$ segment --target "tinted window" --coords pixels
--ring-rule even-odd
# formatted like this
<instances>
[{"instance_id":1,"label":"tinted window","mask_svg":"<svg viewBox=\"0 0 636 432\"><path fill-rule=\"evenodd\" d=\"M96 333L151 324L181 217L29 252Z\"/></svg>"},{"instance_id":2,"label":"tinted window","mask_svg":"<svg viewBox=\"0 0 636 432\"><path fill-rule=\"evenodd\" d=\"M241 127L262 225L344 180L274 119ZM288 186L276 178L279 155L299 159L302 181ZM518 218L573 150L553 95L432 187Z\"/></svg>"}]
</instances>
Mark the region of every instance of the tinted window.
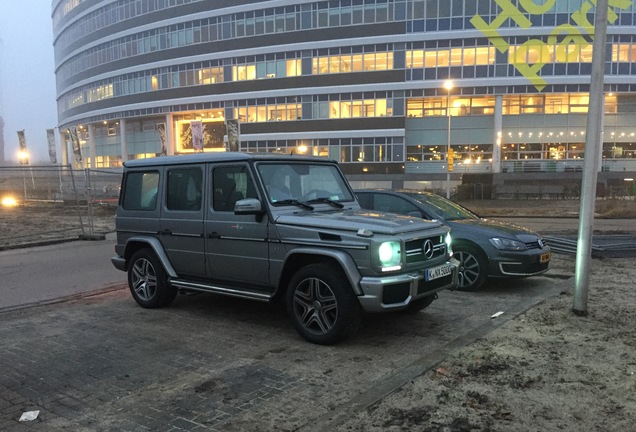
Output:
<instances>
[{"instance_id":1,"label":"tinted window","mask_svg":"<svg viewBox=\"0 0 636 432\"><path fill-rule=\"evenodd\" d=\"M167 184L167 195L166 206L168 210L187 211L197 211L201 210L202 196L201 192L202 188L202 171L198 168L188 168L186 169L180 168L178 169L172 169L168 171Z\"/></svg>"},{"instance_id":2,"label":"tinted window","mask_svg":"<svg viewBox=\"0 0 636 432\"><path fill-rule=\"evenodd\" d=\"M397 196L382 194L374 194L374 209L379 211L397 213L397 214L408 215L414 212L419 214L421 213L416 206L402 198Z\"/></svg>"},{"instance_id":3,"label":"tinted window","mask_svg":"<svg viewBox=\"0 0 636 432\"><path fill-rule=\"evenodd\" d=\"M126 210L153 210L156 208L158 187L159 183L159 173L154 170L149 172L130 172L126 175L125 188L122 203L122 208Z\"/></svg>"},{"instance_id":4,"label":"tinted window","mask_svg":"<svg viewBox=\"0 0 636 432\"><path fill-rule=\"evenodd\" d=\"M246 198L258 198L255 186L251 176L246 166L230 166L226 167L218 167L213 170L213 201L213 207L215 211L234 211L235 203L239 200Z\"/></svg>"}]
</instances>

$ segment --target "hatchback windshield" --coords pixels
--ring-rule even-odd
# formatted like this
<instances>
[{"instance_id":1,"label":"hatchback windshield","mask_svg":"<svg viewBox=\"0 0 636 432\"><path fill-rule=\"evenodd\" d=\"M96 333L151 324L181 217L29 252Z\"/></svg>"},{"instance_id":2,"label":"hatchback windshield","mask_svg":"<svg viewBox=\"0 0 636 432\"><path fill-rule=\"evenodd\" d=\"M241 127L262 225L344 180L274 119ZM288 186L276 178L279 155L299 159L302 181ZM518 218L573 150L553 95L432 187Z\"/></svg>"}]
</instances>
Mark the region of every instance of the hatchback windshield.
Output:
<instances>
[{"instance_id":1,"label":"hatchback windshield","mask_svg":"<svg viewBox=\"0 0 636 432\"><path fill-rule=\"evenodd\" d=\"M333 164L289 163L262 163L257 166L263 180L268 196L268 200L275 205L282 205L291 204L295 201L305 203L353 201L353 197L340 171Z\"/></svg>"},{"instance_id":2,"label":"hatchback windshield","mask_svg":"<svg viewBox=\"0 0 636 432\"><path fill-rule=\"evenodd\" d=\"M425 207L431 210L438 216L448 221L454 220L471 219L478 219L479 217L471 212L467 209L451 201L437 195L431 194L425 194L427 195L412 193L414 194L406 194L415 200Z\"/></svg>"}]
</instances>

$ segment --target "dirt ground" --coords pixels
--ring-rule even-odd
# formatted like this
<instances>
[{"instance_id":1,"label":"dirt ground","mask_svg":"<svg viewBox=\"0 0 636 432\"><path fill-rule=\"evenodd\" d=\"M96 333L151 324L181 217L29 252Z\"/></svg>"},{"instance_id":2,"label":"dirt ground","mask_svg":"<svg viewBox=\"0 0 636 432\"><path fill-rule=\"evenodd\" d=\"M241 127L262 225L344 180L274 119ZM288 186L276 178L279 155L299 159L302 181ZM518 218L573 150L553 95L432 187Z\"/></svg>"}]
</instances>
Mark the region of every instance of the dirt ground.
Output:
<instances>
[{"instance_id":1,"label":"dirt ground","mask_svg":"<svg viewBox=\"0 0 636 432\"><path fill-rule=\"evenodd\" d=\"M633 258L592 260L587 308L588 315L583 318L572 313L574 278L563 282L565 287L560 296L551 299L506 323L485 337L453 354L434 368L350 420L338 430L345 431L410 431L443 432L498 431L506 432L525 431L635 431L636 422L636 335L634 328L636 301L634 286L636 275ZM573 256L555 255L550 273L574 276L575 260Z\"/></svg>"},{"instance_id":2,"label":"dirt ground","mask_svg":"<svg viewBox=\"0 0 636 432\"><path fill-rule=\"evenodd\" d=\"M451 354L433 369L361 412L336 430L343 431L408 431L448 432L491 431L635 431L636 427L636 335L634 329L636 306L634 258L615 258L595 259L591 262L587 316L578 316L572 313L574 287L575 257L567 255L553 255L550 273L564 288L560 295L507 322L482 339ZM0 247L36 237L44 238L61 232L65 235L77 235L79 228L77 209L52 207L35 209L28 206L12 209L0 209ZM530 200L526 201L475 201L462 203L477 213L486 216L577 216L579 201ZM598 217L636 218L636 203L632 200L598 201L596 211ZM94 210L94 231L99 232L113 231L114 219L112 207ZM87 215L83 213L83 223L87 224Z\"/></svg>"}]
</instances>

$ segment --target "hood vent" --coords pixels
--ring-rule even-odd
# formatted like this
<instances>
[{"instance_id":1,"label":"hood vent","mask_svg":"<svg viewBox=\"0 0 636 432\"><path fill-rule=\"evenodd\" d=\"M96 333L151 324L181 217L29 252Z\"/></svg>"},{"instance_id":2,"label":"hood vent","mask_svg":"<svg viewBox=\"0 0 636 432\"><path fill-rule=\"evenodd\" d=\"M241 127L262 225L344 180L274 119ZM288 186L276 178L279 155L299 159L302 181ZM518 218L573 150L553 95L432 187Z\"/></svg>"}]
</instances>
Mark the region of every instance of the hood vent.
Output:
<instances>
[{"instance_id":1,"label":"hood vent","mask_svg":"<svg viewBox=\"0 0 636 432\"><path fill-rule=\"evenodd\" d=\"M320 239L324 241L335 241L339 242L343 240L342 239L340 235L331 234L327 233L322 233L322 231L319 235Z\"/></svg>"}]
</instances>

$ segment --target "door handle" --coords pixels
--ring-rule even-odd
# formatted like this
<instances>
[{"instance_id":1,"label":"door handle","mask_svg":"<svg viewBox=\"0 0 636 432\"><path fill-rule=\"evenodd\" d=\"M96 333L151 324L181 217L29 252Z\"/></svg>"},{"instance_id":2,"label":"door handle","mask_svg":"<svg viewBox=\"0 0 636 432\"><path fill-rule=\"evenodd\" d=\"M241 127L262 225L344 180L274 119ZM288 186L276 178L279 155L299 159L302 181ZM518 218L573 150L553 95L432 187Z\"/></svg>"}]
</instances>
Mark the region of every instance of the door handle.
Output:
<instances>
[{"instance_id":1,"label":"door handle","mask_svg":"<svg viewBox=\"0 0 636 432\"><path fill-rule=\"evenodd\" d=\"M165 229L160 231L159 230L158 234L163 235L172 235L172 231L169 229Z\"/></svg>"},{"instance_id":2,"label":"door handle","mask_svg":"<svg viewBox=\"0 0 636 432\"><path fill-rule=\"evenodd\" d=\"M211 232L213 233L209 233L207 237L210 239L216 239L221 238L221 236L220 234L216 232Z\"/></svg>"}]
</instances>

